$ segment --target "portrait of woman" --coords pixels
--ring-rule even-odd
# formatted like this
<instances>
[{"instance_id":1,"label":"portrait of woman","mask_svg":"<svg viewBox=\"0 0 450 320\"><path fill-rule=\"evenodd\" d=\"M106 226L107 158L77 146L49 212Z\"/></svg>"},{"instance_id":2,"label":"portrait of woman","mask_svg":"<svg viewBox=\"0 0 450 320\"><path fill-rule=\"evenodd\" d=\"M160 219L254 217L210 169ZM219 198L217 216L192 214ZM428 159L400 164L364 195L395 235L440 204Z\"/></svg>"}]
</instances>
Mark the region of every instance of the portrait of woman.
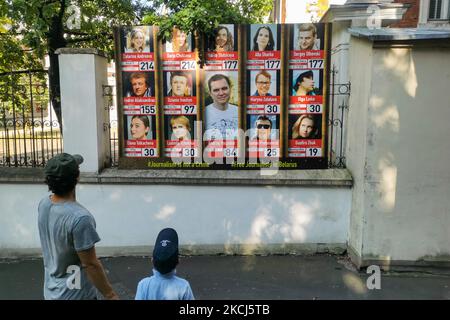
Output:
<instances>
[{"instance_id":1,"label":"portrait of woman","mask_svg":"<svg viewBox=\"0 0 450 320\"><path fill-rule=\"evenodd\" d=\"M309 70L300 74L295 80L294 85L292 89L292 96L317 95L316 94L316 90L313 71Z\"/></svg>"},{"instance_id":2,"label":"portrait of woman","mask_svg":"<svg viewBox=\"0 0 450 320\"><path fill-rule=\"evenodd\" d=\"M189 38L187 34L183 31L180 30L176 28L174 28L172 34L172 51L175 52L187 52L191 51L189 43Z\"/></svg>"},{"instance_id":3,"label":"portrait of woman","mask_svg":"<svg viewBox=\"0 0 450 320\"><path fill-rule=\"evenodd\" d=\"M141 52L148 51L148 49L146 46L145 32L140 28L136 28L131 31L130 38L130 45L126 52Z\"/></svg>"},{"instance_id":4,"label":"portrait of woman","mask_svg":"<svg viewBox=\"0 0 450 320\"><path fill-rule=\"evenodd\" d=\"M234 47L233 36L229 29L225 26L219 26L216 32L214 39L211 44L210 47L210 51L225 52L234 51Z\"/></svg>"},{"instance_id":5,"label":"portrait of woman","mask_svg":"<svg viewBox=\"0 0 450 320\"><path fill-rule=\"evenodd\" d=\"M275 44L273 34L269 26L262 26L260 27L259 27L253 39L253 51L273 51L275 46Z\"/></svg>"},{"instance_id":6,"label":"portrait of woman","mask_svg":"<svg viewBox=\"0 0 450 320\"><path fill-rule=\"evenodd\" d=\"M189 120L187 117L183 116L175 116L170 119L170 122L172 133L171 139L174 140L184 141L187 140L191 140L190 133L190 125Z\"/></svg>"},{"instance_id":7,"label":"portrait of woman","mask_svg":"<svg viewBox=\"0 0 450 320\"><path fill-rule=\"evenodd\" d=\"M148 139L147 135L150 130L150 124L148 116L142 115L134 115L131 120L130 130L132 139L137 140L144 140Z\"/></svg>"},{"instance_id":8,"label":"portrait of woman","mask_svg":"<svg viewBox=\"0 0 450 320\"><path fill-rule=\"evenodd\" d=\"M310 114L303 114L297 119L292 128L292 139L314 139L319 137L319 133L318 122L315 116Z\"/></svg>"}]
</instances>

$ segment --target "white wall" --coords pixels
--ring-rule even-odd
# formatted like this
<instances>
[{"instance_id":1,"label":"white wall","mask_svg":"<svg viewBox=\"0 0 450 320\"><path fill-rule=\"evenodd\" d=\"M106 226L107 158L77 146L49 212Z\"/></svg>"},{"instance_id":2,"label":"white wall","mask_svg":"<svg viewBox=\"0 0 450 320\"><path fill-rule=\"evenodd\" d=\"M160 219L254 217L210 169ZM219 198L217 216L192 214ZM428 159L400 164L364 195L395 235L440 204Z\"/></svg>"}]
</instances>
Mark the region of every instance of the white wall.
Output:
<instances>
[{"instance_id":1,"label":"white wall","mask_svg":"<svg viewBox=\"0 0 450 320\"><path fill-rule=\"evenodd\" d=\"M379 47L372 50L372 42L351 38L351 59L365 62L351 65L352 97L349 118L349 143L347 164L354 178L354 185L351 222L350 235L350 243L361 250L362 258L389 261L450 261L450 172L449 168L450 150L450 101L448 92L450 88L450 47L444 48L430 42L425 46L407 47ZM358 239L362 240L361 246Z\"/></svg>"},{"instance_id":2,"label":"white wall","mask_svg":"<svg viewBox=\"0 0 450 320\"><path fill-rule=\"evenodd\" d=\"M350 220L349 240L349 244L358 255L362 254L363 241L362 237L365 229L364 214L367 210L365 202L365 191L364 178L367 149L367 143L366 130L368 118L367 113L367 106L371 88L371 79L372 57L371 45L366 41L354 38L352 37L349 57L350 61L360 61L361 63L350 64L350 78L352 85L352 92L350 98L347 126L347 146L346 151L347 159L347 167L351 172L354 181L352 203L352 212Z\"/></svg>"},{"instance_id":3,"label":"white wall","mask_svg":"<svg viewBox=\"0 0 450 320\"><path fill-rule=\"evenodd\" d=\"M338 72L335 79L337 83L344 83L348 82L349 78L348 71L349 73L349 51L350 33L347 31L350 25L349 21L338 21L332 23L332 34L331 57L331 66L336 65Z\"/></svg>"},{"instance_id":4,"label":"white wall","mask_svg":"<svg viewBox=\"0 0 450 320\"><path fill-rule=\"evenodd\" d=\"M77 196L79 201L95 215L97 228L102 240L98 247L148 246L153 244L157 234L162 228L169 226L174 227L180 234L180 244L200 246L209 245L219 245L224 253L226 245L239 244L293 244L324 243L341 244L344 248L347 241L351 196L351 191L347 188L254 187L188 186L80 184L77 188ZM28 249L40 247L37 225L37 206L41 198L47 194L46 185L0 184L0 202L2 206L0 217L0 256L6 252L17 252L8 249Z\"/></svg>"},{"instance_id":5,"label":"white wall","mask_svg":"<svg viewBox=\"0 0 450 320\"><path fill-rule=\"evenodd\" d=\"M104 129L104 124L109 124L109 115L105 107L105 102L102 85L108 85L107 74L107 58L91 53L93 49L69 49L65 48L60 50L59 60L60 66L61 102L63 122L64 152L73 153L83 153L84 161L83 171L95 173L99 172L109 160L109 140L108 131ZM78 52L87 52L81 54Z\"/></svg>"}]
</instances>

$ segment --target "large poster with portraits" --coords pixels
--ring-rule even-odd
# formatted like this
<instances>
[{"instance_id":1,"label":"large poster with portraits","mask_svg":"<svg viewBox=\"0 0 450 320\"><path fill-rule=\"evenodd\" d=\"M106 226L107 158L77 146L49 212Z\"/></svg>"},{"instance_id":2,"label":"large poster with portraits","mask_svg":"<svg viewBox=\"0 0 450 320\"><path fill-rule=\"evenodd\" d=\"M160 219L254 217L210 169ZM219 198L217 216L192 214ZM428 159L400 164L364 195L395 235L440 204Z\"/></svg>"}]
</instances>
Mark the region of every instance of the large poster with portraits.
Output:
<instances>
[{"instance_id":1,"label":"large poster with portraits","mask_svg":"<svg viewBox=\"0 0 450 320\"><path fill-rule=\"evenodd\" d=\"M121 29L121 70L123 106L124 150L125 157L159 157L157 143L158 135L156 123L157 112L155 93L155 63L153 33L153 28L149 26L141 26L137 27L125 27Z\"/></svg>"},{"instance_id":2,"label":"large poster with portraits","mask_svg":"<svg viewBox=\"0 0 450 320\"><path fill-rule=\"evenodd\" d=\"M238 134L238 130L240 127L240 107L238 86L239 66L239 51L238 26L236 25L224 24L217 27L213 35L206 40L206 47L204 73L204 110L203 115L204 125L205 155L209 158L233 158L239 155Z\"/></svg>"},{"instance_id":3,"label":"large poster with portraits","mask_svg":"<svg viewBox=\"0 0 450 320\"><path fill-rule=\"evenodd\" d=\"M173 159L177 158L198 157L198 147L197 138L194 133L194 128L198 113L197 103L196 74L197 64L195 50L195 42L192 35L178 29L174 28L172 32L172 37L167 41L162 43L163 56L162 54L163 96L164 128L165 143L164 150L165 156Z\"/></svg>"},{"instance_id":4,"label":"large poster with portraits","mask_svg":"<svg viewBox=\"0 0 450 320\"><path fill-rule=\"evenodd\" d=\"M322 134L324 123L323 119L326 84L324 80L326 75L324 72L326 65L324 46L325 46L324 24L303 23L290 25L289 58L289 95L288 118L288 157L293 158L319 158L324 156L324 140Z\"/></svg>"},{"instance_id":5,"label":"large poster with portraits","mask_svg":"<svg viewBox=\"0 0 450 320\"><path fill-rule=\"evenodd\" d=\"M273 24L254 24L247 27L247 79L246 83L247 87L246 130L248 136L247 153L248 158L255 160L266 158L271 158L278 159L280 156L280 125L281 103L280 89L281 79L280 72L282 67L281 58L281 25Z\"/></svg>"},{"instance_id":6,"label":"large poster with portraits","mask_svg":"<svg viewBox=\"0 0 450 320\"><path fill-rule=\"evenodd\" d=\"M318 23L303 23L299 24L262 24L242 25L220 24L209 37L196 37L175 27L166 41L158 37L159 27L145 26L133 26L117 28L115 33L117 49L117 77L120 117L119 126L121 130L119 167L123 162L125 167L170 168L207 168L228 169L263 168L269 163L276 163L280 169L326 168L327 164L327 121L330 25Z\"/></svg>"}]
</instances>

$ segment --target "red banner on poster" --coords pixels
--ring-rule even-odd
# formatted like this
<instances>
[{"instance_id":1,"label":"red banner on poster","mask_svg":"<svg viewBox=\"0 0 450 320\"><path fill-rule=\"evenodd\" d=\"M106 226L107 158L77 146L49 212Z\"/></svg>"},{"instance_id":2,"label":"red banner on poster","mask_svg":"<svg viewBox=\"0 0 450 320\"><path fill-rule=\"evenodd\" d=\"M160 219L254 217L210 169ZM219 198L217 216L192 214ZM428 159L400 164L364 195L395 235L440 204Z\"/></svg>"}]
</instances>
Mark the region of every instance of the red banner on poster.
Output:
<instances>
[{"instance_id":1,"label":"red banner on poster","mask_svg":"<svg viewBox=\"0 0 450 320\"><path fill-rule=\"evenodd\" d=\"M194 95L193 97L164 97L164 105L188 105L186 104L193 105L191 104L196 105L197 101L197 99Z\"/></svg>"},{"instance_id":2,"label":"red banner on poster","mask_svg":"<svg viewBox=\"0 0 450 320\"><path fill-rule=\"evenodd\" d=\"M191 60L195 60L195 52L176 52L174 53L168 52L164 53L163 54L163 60L170 61L178 61Z\"/></svg>"},{"instance_id":3,"label":"red banner on poster","mask_svg":"<svg viewBox=\"0 0 450 320\"><path fill-rule=\"evenodd\" d=\"M248 99L247 103L250 104L254 105L269 104L280 104L280 97L278 96L249 96Z\"/></svg>"},{"instance_id":4,"label":"red banner on poster","mask_svg":"<svg viewBox=\"0 0 450 320\"><path fill-rule=\"evenodd\" d=\"M323 96L291 96L290 99L290 104L322 104L323 102Z\"/></svg>"},{"instance_id":5,"label":"red banner on poster","mask_svg":"<svg viewBox=\"0 0 450 320\"><path fill-rule=\"evenodd\" d=\"M166 148L197 148L198 146L198 144L196 140L181 140L183 141L177 140L166 140Z\"/></svg>"},{"instance_id":6,"label":"red banner on poster","mask_svg":"<svg viewBox=\"0 0 450 320\"><path fill-rule=\"evenodd\" d=\"M238 52L233 51L231 52L207 52L206 55L206 60L217 60L221 61L226 60L238 60Z\"/></svg>"},{"instance_id":7,"label":"red banner on poster","mask_svg":"<svg viewBox=\"0 0 450 320\"><path fill-rule=\"evenodd\" d=\"M124 104L127 105L135 106L148 105L155 105L156 102L156 98L154 97L125 97L124 100Z\"/></svg>"},{"instance_id":8,"label":"red banner on poster","mask_svg":"<svg viewBox=\"0 0 450 320\"><path fill-rule=\"evenodd\" d=\"M279 51L249 51L248 54L248 60L279 60L281 57L281 52Z\"/></svg>"},{"instance_id":9,"label":"red banner on poster","mask_svg":"<svg viewBox=\"0 0 450 320\"><path fill-rule=\"evenodd\" d=\"M292 140L293 139L289 140L289 147L292 148L321 148L322 146L322 140L320 139L298 139Z\"/></svg>"},{"instance_id":10,"label":"red banner on poster","mask_svg":"<svg viewBox=\"0 0 450 320\"><path fill-rule=\"evenodd\" d=\"M157 146L157 141L155 140L126 140L125 147L128 148L156 148Z\"/></svg>"},{"instance_id":11,"label":"red banner on poster","mask_svg":"<svg viewBox=\"0 0 450 320\"><path fill-rule=\"evenodd\" d=\"M150 60L153 61L154 59L154 53L152 52L150 53L122 53L122 62L133 61L137 62L140 61L146 61Z\"/></svg>"},{"instance_id":12,"label":"red banner on poster","mask_svg":"<svg viewBox=\"0 0 450 320\"><path fill-rule=\"evenodd\" d=\"M322 50L291 50L290 53L290 58L291 60L300 59L323 59L324 57L324 51Z\"/></svg>"}]
</instances>

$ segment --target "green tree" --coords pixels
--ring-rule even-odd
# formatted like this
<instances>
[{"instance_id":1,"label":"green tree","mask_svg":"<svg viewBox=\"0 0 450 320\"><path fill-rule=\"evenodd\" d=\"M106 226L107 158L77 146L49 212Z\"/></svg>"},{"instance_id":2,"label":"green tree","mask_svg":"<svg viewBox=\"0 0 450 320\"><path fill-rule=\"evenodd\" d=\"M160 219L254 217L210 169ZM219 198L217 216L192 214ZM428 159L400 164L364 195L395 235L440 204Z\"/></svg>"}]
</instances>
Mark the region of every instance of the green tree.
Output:
<instances>
[{"instance_id":1,"label":"green tree","mask_svg":"<svg viewBox=\"0 0 450 320\"><path fill-rule=\"evenodd\" d=\"M214 30L222 23L233 24L263 23L268 16L272 9L273 0L155 0L152 12L145 15L142 21L146 24L158 25L160 29L159 34L160 38L168 39L174 26L186 32L194 34L197 38L213 36ZM204 63L203 43L199 42L200 48L200 64Z\"/></svg>"},{"instance_id":2,"label":"green tree","mask_svg":"<svg viewBox=\"0 0 450 320\"><path fill-rule=\"evenodd\" d=\"M11 71L23 69L42 69L42 62L33 50L24 47L20 37L10 30L13 23L12 19L8 17L8 8L6 2L1 2L0 5L0 126L5 124L1 121L7 112L11 112L14 105L19 105L24 106L26 111L31 110L31 103L28 98L29 88L23 85L24 80L29 82L29 75L18 73L11 74ZM46 81L43 73L38 73L33 80L36 85L45 85Z\"/></svg>"},{"instance_id":3,"label":"green tree","mask_svg":"<svg viewBox=\"0 0 450 320\"><path fill-rule=\"evenodd\" d=\"M61 111L58 56L54 53L58 48L73 47L94 47L111 54L113 49L113 37L112 26L123 24L134 24L139 23L140 17L137 12L142 11L141 7L130 0L7 0L3 7L3 14L11 21L12 26L7 33L19 40L22 49L29 48L34 57L41 58L48 54L50 63L49 70L50 100L61 125ZM12 51L13 46L8 46L8 54L13 55L17 59L22 53ZM9 64L5 61L0 61L0 67ZM14 65L15 69L20 65Z\"/></svg>"}]
</instances>

